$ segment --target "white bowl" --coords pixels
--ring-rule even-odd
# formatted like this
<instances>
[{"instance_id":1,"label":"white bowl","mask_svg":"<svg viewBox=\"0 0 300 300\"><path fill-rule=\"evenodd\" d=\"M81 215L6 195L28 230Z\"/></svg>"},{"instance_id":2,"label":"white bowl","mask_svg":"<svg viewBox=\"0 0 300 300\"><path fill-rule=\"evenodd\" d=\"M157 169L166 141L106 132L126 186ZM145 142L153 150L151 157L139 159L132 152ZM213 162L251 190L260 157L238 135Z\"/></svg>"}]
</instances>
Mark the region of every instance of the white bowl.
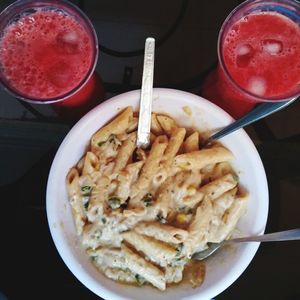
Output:
<instances>
[{"instance_id":1,"label":"white bowl","mask_svg":"<svg viewBox=\"0 0 300 300\"><path fill-rule=\"evenodd\" d=\"M136 287L120 285L108 279L98 272L88 259L81 247L75 231L70 207L68 201L65 180L68 170L81 158L92 135L96 131L116 115L120 109L130 105L137 111L139 106L140 91L136 90L116 96L96 107L81 119L71 130L65 138L57 152L50 171L47 188L47 214L50 230L57 249L65 263L74 275L88 288L96 294L107 300L124 299L135 299L152 300L158 298L162 300L171 299L211 299L226 289L241 275L253 258L259 246L259 243L250 243L240 244L230 249L223 249L207 260L206 265L206 275L203 285L194 289L185 284L173 287L161 292L151 287ZM233 165L239 175L241 184L249 191L251 196L249 200L247 212L238 223L238 228L241 233L247 235L260 234L264 232L268 213L268 190L266 177L262 162L254 145L244 130L240 130L222 139L222 143L234 153L235 157ZM177 90L156 88L153 93L153 111L167 114L173 117L181 126L198 128L200 131L215 130L234 121L226 112L208 101L196 95ZM192 115L187 114L188 110L183 107L188 107Z\"/></svg>"}]
</instances>

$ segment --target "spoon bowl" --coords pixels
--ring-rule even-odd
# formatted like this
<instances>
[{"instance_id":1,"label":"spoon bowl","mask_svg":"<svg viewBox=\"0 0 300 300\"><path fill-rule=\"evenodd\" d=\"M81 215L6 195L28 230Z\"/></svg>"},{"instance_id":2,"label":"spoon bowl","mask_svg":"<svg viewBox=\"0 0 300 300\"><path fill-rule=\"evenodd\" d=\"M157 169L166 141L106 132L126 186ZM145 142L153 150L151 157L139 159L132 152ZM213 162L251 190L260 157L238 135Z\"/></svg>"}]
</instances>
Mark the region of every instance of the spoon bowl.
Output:
<instances>
[{"instance_id":1,"label":"spoon bowl","mask_svg":"<svg viewBox=\"0 0 300 300\"><path fill-rule=\"evenodd\" d=\"M256 236L252 236L248 237L238 238L227 240L225 240L219 243L208 243L208 248L200 252L194 254L192 258L196 260L201 260L205 259L214 253L218 249L226 244L236 243L243 242L270 242L281 241L296 240L300 240L300 227L299 229L295 229L284 231Z\"/></svg>"},{"instance_id":2,"label":"spoon bowl","mask_svg":"<svg viewBox=\"0 0 300 300\"><path fill-rule=\"evenodd\" d=\"M258 105L257 107L247 114L246 115L230 124L211 136L206 140L202 141L202 146L204 146L215 140L222 138L227 135L237 130L253 123L280 110L293 103L297 98L297 97L294 98L287 101L277 102L266 103Z\"/></svg>"}]
</instances>

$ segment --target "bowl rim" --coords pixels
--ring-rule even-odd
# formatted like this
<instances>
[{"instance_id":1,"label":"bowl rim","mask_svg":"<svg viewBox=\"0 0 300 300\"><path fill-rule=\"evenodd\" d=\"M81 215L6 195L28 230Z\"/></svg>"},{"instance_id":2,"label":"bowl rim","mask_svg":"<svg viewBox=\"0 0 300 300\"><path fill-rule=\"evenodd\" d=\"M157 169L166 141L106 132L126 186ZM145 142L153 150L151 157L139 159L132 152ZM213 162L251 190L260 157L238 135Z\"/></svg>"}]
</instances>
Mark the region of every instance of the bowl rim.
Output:
<instances>
[{"instance_id":1,"label":"bowl rim","mask_svg":"<svg viewBox=\"0 0 300 300\"><path fill-rule=\"evenodd\" d=\"M63 150L68 143L70 138L80 129L87 120L92 119L103 109L110 106L121 99L130 96L136 98L140 95L140 90L135 90L117 95L103 102L97 106L80 119L71 129L65 137L59 147L52 162L48 177L46 193L46 210L49 229L56 248L63 261L76 278L90 290L97 295L109 299L128 299L110 290L83 271L82 267L78 262L74 261L74 255L70 249L66 248L67 244L60 231L54 230L52 226L55 214L55 208L51 204L51 188L55 179L56 167L60 160L60 156ZM236 266L234 272L235 276L226 278L212 291L208 291L203 295L189 295L186 299L202 299L201 296L205 296L205 299L215 297L226 289L239 278L251 262L259 247L260 243L253 243L250 248L243 262ZM228 124L234 120L228 113L209 101L197 95L179 90L164 88L154 88L153 93L153 98L157 93L162 97L167 96L169 97L173 95L177 97L183 97L188 105L189 102L193 103L197 100L200 100L209 108L213 110L216 114L224 119ZM269 206L269 194L266 174L259 154L253 142L244 129L240 129L238 133L245 139L248 140L248 145L259 163L259 169L264 182L262 182L263 192L265 200L264 205L264 211L262 225L262 230L260 233L264 232L267 222ZM101 289L101 294L98 293Z\"/></svg>"}]
</instances>

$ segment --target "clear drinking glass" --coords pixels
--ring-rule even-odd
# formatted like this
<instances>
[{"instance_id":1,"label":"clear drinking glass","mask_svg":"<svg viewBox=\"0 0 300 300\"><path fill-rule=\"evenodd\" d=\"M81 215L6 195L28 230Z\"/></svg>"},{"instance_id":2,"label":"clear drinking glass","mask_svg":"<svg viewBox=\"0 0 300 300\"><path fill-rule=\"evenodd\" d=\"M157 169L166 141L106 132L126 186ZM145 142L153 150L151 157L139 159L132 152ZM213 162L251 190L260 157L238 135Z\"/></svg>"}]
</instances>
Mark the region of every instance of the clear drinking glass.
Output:
<instances>
[{"instance_id":1,"label":"clear drinking glass","mask_svg":"<svg viewBox=\"0 0 300 300\"><path fill-rule=\"evenodd\" d=\"M105 93L100 76L95 72L98 56L98 41L96 33L90 20L78 7L67 1L47 0L49 1L19 0L7 7L0 15L0 81L3 87L11 94L21 100L33 103L46 104L52 104L55 110L63 117L69 119L77 119L83 115L102 100L104 99Z\"/></svg>"},{"instance_id":2,"label":"clear drinking glass","mask_svg":"<svg viewBox=\"0 0 300 300\"><path fill-rule=\"evenodd\" d=\"M293 0L280 0L274 1L262 0L250 1L244 2L233 10L225 20L220 31L218 41L218 58L219 62L216 70L209 74L202 86L201 95L221 107L236 118L240 117L252 110L255 105L262 102L286 101L300 94L300 3Z\"/></svg>"}]
</instances>

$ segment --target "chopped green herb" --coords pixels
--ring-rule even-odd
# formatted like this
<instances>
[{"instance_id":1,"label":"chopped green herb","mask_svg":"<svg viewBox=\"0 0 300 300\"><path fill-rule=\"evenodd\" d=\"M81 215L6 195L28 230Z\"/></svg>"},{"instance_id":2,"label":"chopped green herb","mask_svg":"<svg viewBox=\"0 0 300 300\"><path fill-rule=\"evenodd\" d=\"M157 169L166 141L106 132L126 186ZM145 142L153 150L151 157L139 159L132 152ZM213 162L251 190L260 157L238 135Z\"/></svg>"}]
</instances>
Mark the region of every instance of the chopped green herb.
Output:
<instances>
[{"instance_id":1,"label":"chopped green herb","mask_svg":"<svg viewBox=\"0 0 300 300\"><path fill-rule=\"evenodd\" d=\"M148 199L144 199L146 200L143 200L145 207L153 206L152 205L152 200Z\"/></svg>"},{"instance_id":2,"label":"chopped green herb","mask_svg":"<svg viewBox=\"0 0 300 300\"><path fill-rule=\"evenodd\" d=\"M100 240L102 233L100 230L98 230L94 232L91 236L92 239L96 240Z\"/></svg>"},{"instance_id":3,"label":"chopped green herb","mask_svg":"<svg viewBox=\"0 0 300 300\"><path fill-rule=\"evenodd\" d=\"M186 214L191 214L192 212L192 208L191 208L187 206L182 206L178 208L178 212Z\"/></svg>"},{"instance_id":4,"label":"chopped green herb","mask_svg":"<svg viewBox=\"0 0 300 300\"><path fill-rule=\"evenodd\" d=\"M179 257L172 261L172 266L180 266L185 265L188 261L189 259L186 257Z\"/></svg>"},{"instance_id":5,"label":"chopped green herb","mask_svg":"<svg viewBox=\"0 0 300 300\"><path fill-rule=\"evenodd\" d=\"M146 208L147 207L152 206L153 202L153 197L151 193L147 193L142 200Z\"/></svg>"},{"instance_id":6,"label":"chopped green herb","mask_svg":"<svg viewBox=\"0 0 300 300\"><path fill-rule=\"evenodd\" d=\"M87 210L88 210L89 201L89 197L85 196L82 198L83 205L86 211Z\"/></svg>"},{"instance_id":7,"label":"chopped green herb","mask_svg":"<svg viewBox=\"0 0 300 300\"><path fill-rule=\"evenodd\" d=\"M181 243L177 245L176 250L177 252L176 256L179 256L181 253L183 249L183 243Z\"/></svg>"},{"instance_id":8,"label":"chopped green herb","mask_svg":"<svg viewBox=\"0 0 300 300\"><path fill-rule=\"evenodd\" d=\"M145 278L141 276L138 274L136 274L135 276L136 282L137 280L138 285L142 285L146 282Z\"/></svg>"},{"instance_id":9,"label":"chopped green herb","mask_svg":"<svg viewBox=\"0 0 300 300\"><path fill-rule=\"evenodd\" d=\"M92 188L91 186L82 186L81 189L82 194L85 196L90 196L90 195Z\"/></svg>"},{"instance_id":10,"label":"chopped green herb","mask_svg":"<svg viewBox=\"0 0 300 300\"><path fill-rule=\"evenodd\" d=\"M107 221L105 217L102 217L101 220L102 223L105 224L106 224Z\"/></svg>"},{"instance_id":11,"label":"chopped green herb","mask_svg":"<svg viewBox=\"0 0 300 300\"><path fill-rule=\"evenodd\" d=\"M112 209L116 209L120 207L121 206L121 202L120 198L113 196L114 197L110 197L108 200L109 205Z\"/></svg>"},{"instance_id":12,"label":"chopped green herb","mask_svg":"<svg viewBox=\"0 0 300 300\"><path fill-rule=\"evenodd\" d=\"M235 174L234 173L233 177L236 182L240 181L239 180L239 176Z\"/></svg>"},{"instance_id":13,"label":"chopped green herb","mask_svg":"<svg viewBox=\"0 0 300 300\"><path fill-rule=\"evenodd\" d=\"M100 147L106 143L106 141L100 141L100 143L99 141L97 145Z\"/></svg>"},{"instance_id":14,"label":"chopped green herb","mask_svg":"<svg viewBox=\"0 0 300 300\"><path fill-rule=\"evenodd\" d=\"M156 220L163 224L165 224L167 222L165 218L160 214L162 213L160 213L156 216Z\"/></svg>"},{"instance_id":15,"label":"chopped green herb","mask_svg":"<svg viewBox=\"0 0 300 300\"><path fill-rule=\"evenodd\" d=\"M109 143L113 143L116 144L115 135L111 135L109 138Z\"/></svg>"},{"instance_id":16,"label":"chopped green herb","mask_svg":"<svg viewBox=\"0 0 300 300\"><path fill-rule=\"evenodd\" d=\"M91 260L94 262L96 262L98 257L99 256L91 256Z\"/></svg>"},{"instance_id":17,"label":"chopped green herb","mask_svg":"<svg viewBox=\"0 0 300 300\"><path fill-rule=\"evenodd\" d=\"M186 206L182 206L178 208L178 212L182 212L183 214L184 210L185 212Z\"/></svg>"},{"instance_id":18,"label":"chopped green herb","mask_svg":"<svg viewBox=\"0 0 300 300\"><path fill-rule=\"evenodd\" d=\"M91 190L91 186L83 186L82 188L81 186L81 191L84 192L90 191Z\"/></svg>"}]
</instances>

